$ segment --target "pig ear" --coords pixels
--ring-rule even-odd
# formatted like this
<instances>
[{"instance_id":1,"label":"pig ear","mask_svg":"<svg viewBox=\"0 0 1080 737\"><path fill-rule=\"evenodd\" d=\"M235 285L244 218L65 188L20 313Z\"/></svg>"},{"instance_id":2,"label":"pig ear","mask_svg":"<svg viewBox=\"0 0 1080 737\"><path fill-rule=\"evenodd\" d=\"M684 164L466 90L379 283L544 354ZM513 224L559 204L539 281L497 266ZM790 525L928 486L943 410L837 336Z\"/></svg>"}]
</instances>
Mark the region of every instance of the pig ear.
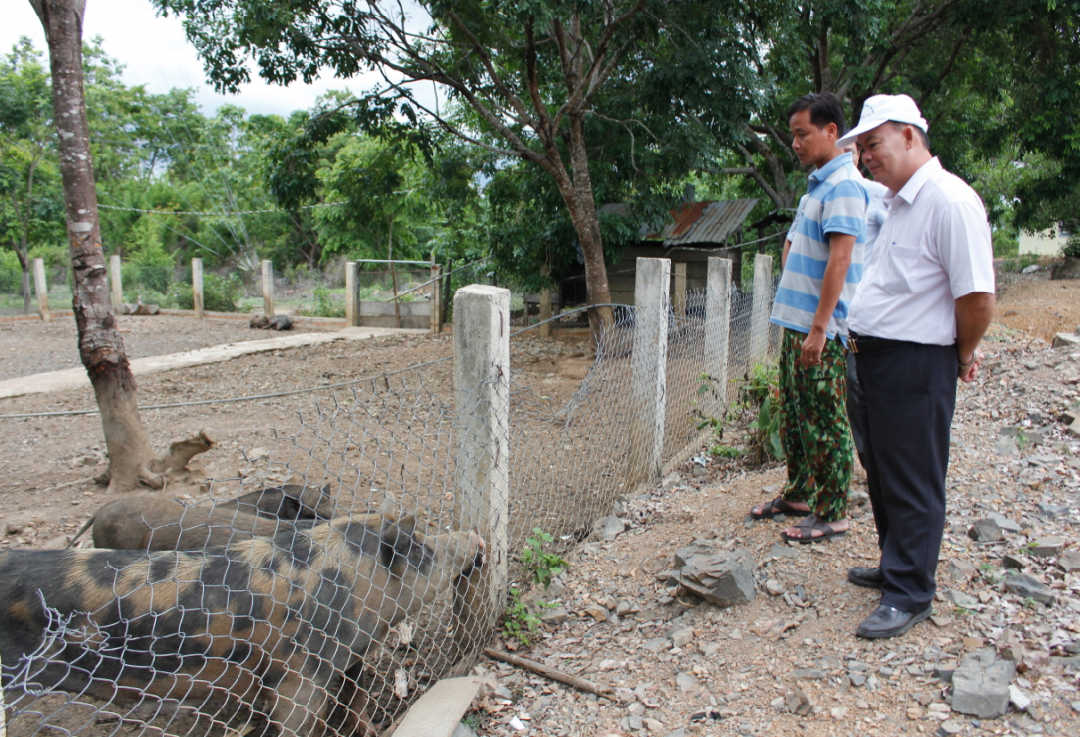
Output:
<instances>
[{"instance_id":1,"label":"pig ear","mask_svg":"<svg viewBox=\"0 0 1080 737\"><path fill-rule=\"evenodd\" d=\"M381 533L381 563L397 575L401 575L416 544L414 536L416 525L416 518L412 515L407 515L397 519L389 517L384 517Z\"/></svg>"}]
</instances>

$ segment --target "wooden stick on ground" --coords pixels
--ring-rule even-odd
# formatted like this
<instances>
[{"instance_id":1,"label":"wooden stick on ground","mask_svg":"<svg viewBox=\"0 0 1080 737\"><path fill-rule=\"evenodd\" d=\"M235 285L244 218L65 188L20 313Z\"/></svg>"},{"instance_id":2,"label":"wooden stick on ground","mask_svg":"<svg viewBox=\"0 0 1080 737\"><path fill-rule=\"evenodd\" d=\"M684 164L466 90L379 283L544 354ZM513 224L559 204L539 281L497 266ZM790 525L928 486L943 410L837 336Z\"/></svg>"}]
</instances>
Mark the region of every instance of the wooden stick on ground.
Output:
<instances>
[{"instance_id":1,"label":"wooden stick on ground","mask_svg":"<svg viewBox=\"0 0 1080 737\"><path fill-rule=\"evenodd\" d=\"M577 677L550 667L538 662L517 656L490 648L485 648L484 653L493 659L508 663L515 666L529 670L559 682L599 696L609 696L612 692L612 688L599 686L591 681Z\"/></svg>"}]
</instances>

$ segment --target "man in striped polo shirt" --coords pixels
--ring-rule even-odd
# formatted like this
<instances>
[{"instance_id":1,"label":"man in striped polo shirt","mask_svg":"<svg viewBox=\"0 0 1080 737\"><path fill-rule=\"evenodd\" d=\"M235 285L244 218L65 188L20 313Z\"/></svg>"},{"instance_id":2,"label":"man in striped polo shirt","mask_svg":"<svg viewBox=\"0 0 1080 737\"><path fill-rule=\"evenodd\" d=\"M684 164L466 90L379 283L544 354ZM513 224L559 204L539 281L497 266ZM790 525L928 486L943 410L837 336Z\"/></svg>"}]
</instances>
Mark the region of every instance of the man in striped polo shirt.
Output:
<instances>
[{"instance_id":1,"label":"man in striped polo shirt","mask_svg":"<svg viewBox=\"0 0 1080 737\"><path fill-rule=\"evenodd\" d=\"M832 93L805 95L789 108L789 125L794 138L793 149L801 162L816 167L809 177L807 194L800 203L797 229L783 255L783 270L770 321L784 328L780 362L781 417L780 430L789 476L781 496L750 511L755 519L771 518L782 514L807 518L781 533L786 539L808 544L847 532L847 497L853 465L853 448L846 410L846 341L848 307L862 273L868 194L850 156L835 145L846 129L842 105Z\"/></svg>"}]
</instances>

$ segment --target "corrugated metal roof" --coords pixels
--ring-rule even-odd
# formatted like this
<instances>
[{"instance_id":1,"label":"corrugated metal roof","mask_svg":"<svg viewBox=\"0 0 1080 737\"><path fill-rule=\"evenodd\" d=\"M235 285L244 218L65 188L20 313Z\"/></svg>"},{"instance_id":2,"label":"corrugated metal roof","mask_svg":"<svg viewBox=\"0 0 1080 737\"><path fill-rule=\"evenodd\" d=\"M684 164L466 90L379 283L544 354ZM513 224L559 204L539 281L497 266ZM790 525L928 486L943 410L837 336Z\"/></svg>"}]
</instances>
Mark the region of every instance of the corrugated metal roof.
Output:
<instances>
[{"instance_id":1,"label":"corrugated metal roof","mask_svg":"<svg viewBox=\"0 0 1080 737\"><path fill-rule=\"evenodd\" d=\"M757 203L759 199L738 199L723 201L707 201L690 203L672 211L673 222L669 223L659 235L643 227L640 236L643 240L663 240L664 247L670 247L697 244L721 244L733 233L740 229L746 218ZM629 215L629 205L624 202L601 205L600 213L625 216Z\"/></svg>"}]
</instances>

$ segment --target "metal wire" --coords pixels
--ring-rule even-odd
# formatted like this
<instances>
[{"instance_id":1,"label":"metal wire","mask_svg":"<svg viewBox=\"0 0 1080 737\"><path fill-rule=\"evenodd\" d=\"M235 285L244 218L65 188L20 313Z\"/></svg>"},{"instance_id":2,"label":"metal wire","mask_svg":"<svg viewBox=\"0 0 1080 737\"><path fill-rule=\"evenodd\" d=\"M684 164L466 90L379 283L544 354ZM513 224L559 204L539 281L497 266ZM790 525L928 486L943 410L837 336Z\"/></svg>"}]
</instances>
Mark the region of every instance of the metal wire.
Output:
<instances>
[{"instance_id":1,"label":"metal wire","mask_svg":"<svg viewBox=\"0 0 1080 737\"><path fill-rule=\"evenodd\" d=\"M195 500L123 499L97 511L93 529L94 550L0 552L0 580L32 581L18 590L0 591L0 633L10 705L10 736L216 735L228 730L343 737L392 724L420 691L472 661L490 639L509 586L525 584L519 556L526 537L537 527L556 537L556 552L584 540L620 496L638 495L650 480L634 478L639 450L655 433L636 402L647 387L633 366L657 347L635 340L638 315L632 306L621 307L601 334L593 360L579 359L585 377L571 390L540 371L498 367L509 383L485 384L458 398L436 359L421 366L312 390L329 392L300 411L298 432L274 433L263 453L251 454L235 477L214 479L208 494ZM708 294L692 291L675 296L667 313L662 464L667 465L702 446L698 423L705 412L720 417L734 392L700 393L709 354ZM464 522L476 518L467 492L469 478L504 463L510 480L505 495L509 566L497 576L480 552L482 545ZM731 294L726 372L734 378L768 357L751 353L774 339L752 334L752 295ZM519 352L540 357L554 345L524 332L517 330ZM491 396L503 396L510 409L505 417L492 410ZM488 570L491 589L479 588L475 570ZM26 634L27 611L40 626Z\"/></svg>"}]
</instances>

